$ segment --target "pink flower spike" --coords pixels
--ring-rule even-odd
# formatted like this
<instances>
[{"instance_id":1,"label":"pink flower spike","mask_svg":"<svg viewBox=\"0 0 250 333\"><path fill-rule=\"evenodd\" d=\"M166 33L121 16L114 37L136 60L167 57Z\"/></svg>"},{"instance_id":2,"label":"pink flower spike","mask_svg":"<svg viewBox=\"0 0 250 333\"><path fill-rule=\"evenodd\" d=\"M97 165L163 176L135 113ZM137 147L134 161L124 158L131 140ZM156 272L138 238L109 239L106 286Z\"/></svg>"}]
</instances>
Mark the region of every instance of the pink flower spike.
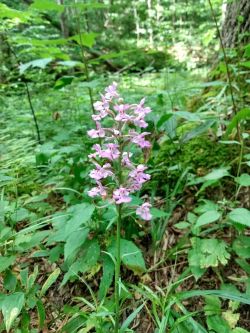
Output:
<instances>
[{"instance_id":1,"label":"pink flower spike","mask_svg":"<svg viewBox=\"0 0 250 333\"><path fill-rule=\"evenodd\" d=\"M151 204L147 203L144 203L136 209L136 214L140 216L143 219L147 221L151 220L152 218L152 214L150 212L150 207L152 207Z\"/></svg>"},{"instance_id":2,"label":"pink flower spike","mask_svg":"<svg viewBox=\"0 0 250 333\"><path fill-rule=\"evenodd\" d=\"M121 188L114 190L113 195L113 199L114 199L116 204L128 203L129 202L132 200L130 196L129 198L129 193L128 189L127 189L123 187L119 187Z\"/></svg>"}]
</instances>

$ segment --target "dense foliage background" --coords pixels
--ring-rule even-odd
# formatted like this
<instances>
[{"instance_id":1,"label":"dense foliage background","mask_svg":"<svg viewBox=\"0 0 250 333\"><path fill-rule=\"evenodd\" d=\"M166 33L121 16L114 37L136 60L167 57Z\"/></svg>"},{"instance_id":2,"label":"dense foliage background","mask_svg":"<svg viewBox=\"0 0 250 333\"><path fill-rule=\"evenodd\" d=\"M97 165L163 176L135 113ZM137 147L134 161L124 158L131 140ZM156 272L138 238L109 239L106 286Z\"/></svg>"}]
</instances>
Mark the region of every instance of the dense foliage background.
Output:
<instances>
[{"instance_id":1,"label":"dense foliage background","mask_svg":"<svg viewBox=\"0 0 250 333\"><path fill-rule=\"evenodd\" d=\"M174 333L245 333L250 331L250 237L250 175L249 125L250 111L250 4L248 0L227 1L217 0L81 0L0 0L0 100L1 108L0 129L0 332L82 332L113 332L114 291L112 286L114 271L113 261L116 212L113 206L105 200L93 201L86 193L93 186L89 174L91 167L88 156L91 151L92 142L86 132L93 127L92 120L93 104L106 86L115 81L127 103L137 103L146 95L146 104L154 110L148 117L152 149L145 153L151 179L139 194L151 202L153 219L149 222L143 222L132 213L123 218L122 235L121 332ZM134 196L133 204L140 203L139 196Z\"/></svg>"}]
</instances>

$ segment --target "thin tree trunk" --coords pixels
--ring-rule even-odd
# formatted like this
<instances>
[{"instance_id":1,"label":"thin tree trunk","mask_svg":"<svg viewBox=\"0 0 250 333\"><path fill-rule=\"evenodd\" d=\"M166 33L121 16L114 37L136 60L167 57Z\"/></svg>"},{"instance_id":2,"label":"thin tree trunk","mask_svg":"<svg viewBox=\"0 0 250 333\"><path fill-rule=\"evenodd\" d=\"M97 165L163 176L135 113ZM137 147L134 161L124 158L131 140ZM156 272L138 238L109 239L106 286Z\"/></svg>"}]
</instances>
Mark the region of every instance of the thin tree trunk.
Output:
<instances>
[{"instance_id":1,"label":"thin tree trunk","mask_svg":"<svg viewBox=\"0 0 250 333\"><path fill-rule=\"evenodd\" d=\"M61 32L63 37L66 38L70 37L69 36L69 30L68 23L67 14L66 10L64 10L60 17ZM59 5L63 5L64 4L64 0L57 0L57 2Z\"/></svg>"}]
</instances>

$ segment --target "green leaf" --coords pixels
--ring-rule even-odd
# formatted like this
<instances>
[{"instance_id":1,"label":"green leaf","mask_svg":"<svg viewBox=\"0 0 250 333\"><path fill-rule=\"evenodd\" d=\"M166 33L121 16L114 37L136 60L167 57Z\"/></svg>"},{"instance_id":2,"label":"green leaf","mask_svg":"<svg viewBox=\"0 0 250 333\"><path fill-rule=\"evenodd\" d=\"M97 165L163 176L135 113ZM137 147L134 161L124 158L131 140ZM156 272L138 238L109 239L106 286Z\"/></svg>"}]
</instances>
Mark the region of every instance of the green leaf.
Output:
<instances>
[{"instance_id":1,"label":"green leaf","mask_svg":"<svg viewBox=\"0 0 250 333\"><path fill-rule=\"evenodd\" d=\"M31 67L35 68L35 67L43 69L54 59L50 58L44 58L42 59L37 59L24 64L21 64L19 68L20 70L20 74L22 75L27 69Z\"/></svg>"},{"instance_id":2,"label":"green leaf","mask_svg":"<svg viewBox=\"0 0 250 333\"><path fill-rule=\"evenodd\" d=\"M250 186L250 175L245 173L243 174L241 174L241 176L236 178L236 182L242 186L246 186L246 187Z\"/></svg>"},{"instance_id":3,"label":"green leaf","mask_svg":"<svg viewBox=\"0 0 250 333\"><path fill-rule=\"evenodd\" d=\"M144 304L142 304L132 312L123 323L119 331L121 333L125 333L126 331L126 330L136 317L140 311L141 311L144 306Z\"/></svg>"},{"instance_id":4,"label":"green leaf","mask_svg":"<svg viewBox=\"0 0 250 333\"><path fill-rule=\"evenodd\" d=\"M249 119L250 117L250 108L245 108L237 112L237 113L232 119L227 128L225 135L226 138L230 135L234 128L236 128L239 122L243 120Z\"/></svg>"},{"instance_id":5,"label":"green leaf","mask_svg":"<svg viewBox=\"0 0 250 333\"><path fill-rule=\"evenodd\" d=\"M66 76L62 77L55 82L54 89L58 90L64 88L66 86L71 84L75 77L73 76Z\"/></svg>"},{"instance_id":6,"label":"green leaf","mask_svg":"<svg viewBox=\"0 0 250 333\"><path fill-rule=\"evenodd\" d=\"M221 313L221 302L218 296L208 295L206 296L205 297L205 301L206 305L204 307L205 312L207 316Z\"/></svg>"},{"instance_id":7,"label":"green leaf","mask_svg":"<svg viewBox=\"0 0 250 333\"><path fill-rule=\"evenodd\" d=\"M199 115L198 114L185 111L176 111L174 114L178 117L183 118L191 122L194 121L200 121L201 119Z\"/></svg>"},{"instance_id":8,"label":"green leaf","mask_svg":"<svg viewBox=\"0 0 250 333\"><path fill-rule=\"evenodd\" d=\"M0 18L18 19L22 22L27 22L31 15L30 14L30 13L22 11L19 11L9 7L7 5L3 4L0 3Z\"/></svg>"},{"instance_id":9,"label":"green leaf","mask_svg":"<svg viewBox=\"0 0 250 333\"><path fill-rule=\"evenodd\" d=\"M234 222L250 227L250 211L248 209L242 208L236 208L228 214L229 219Z\"/></svg>"},{"instance_id":10,"label":"green leaf","mask_svg":"<svg viewBox=\"0 0 250 333\"><path fill-rule=\"evenodd\" d=\"M141 273L146 271L145 263L143 257L141 250L132 242L124 239L121 239L121 260L124 265L129 269L130 269L136 274L141 274ZM114 257L116 257L116 244L114 240L111 245L108 249L108 252Z\"/></svg>"},{"instance_id":11,"label":"green leaf","mask_svg":"<svg viewBox=\"0 0 250 333\"><path fill-rule=\"evenodd\" d=\"M40 296L43 296L50 287L57 279L61 272L60 268L58 268L54 270L49 276L42 287L41 291L40 292Z\"/></svg>"},{"instance_id":12,"label":"green leaf","mask_svg":"<svg viewBox=\"0 0 250 333\"><path fill-rule=\"evenodd\" d=\"M158 129L167 121L175 114L173 113L167 113L169 114L164 114L158 121L156 126L157 126Z\"/></svg>"},{"instance_id":13,"label":"green leaf","mask_svg":"<svg viewBox=\"0 0 250 333\"><path fill-rule=\"evenodd\" d=\"M230 333L230 328L226 320L220 316L218 315L215 315L207 317L207 324L208 328L214 332L219 333Z\"/></svg>"},{"instance_id":14,"label":"green leaf","mask_svg":"<svg viewBox=\"0 0 250 333\"><path fill-rule=\"evenodd\" d=\"M204 213L200 216L199 216L195 225L195 227L200 227L211 223L216 221L221 217L221 213L215 210L211 210Z\"/></svg>"},{"instance_id":15,"label":"green leaf","mask_svg":"<svg viewBox=\"0 0 250 333\"><path fill-rule=\"evenodd\" d=\"M7 268L13 264L16 258L15 256L11 256L7 257L1 256L0 259L0 272L2 272L7 269Z\"/></svg>"},{"instance_id":16,"label":"green leaf","mask_svg":"<svg viewBox=\"0 0 250 333\"><path fill-rule=\"evenodd\" d=\"M195 297L203 297L207 295L212 295L217 296L221 298L241 302L241 303L250 305L250 299L246 294L238 293L232 293L227 291L217 290L193 290L189 291L181 292L176 295L179 300L184 300Z\"/></svg>"},{"instance_id":17,"label":"green leaf","mask_svg":"<svg viewBox=\"0 0 250 333\"><path fill-rule=\"evenodd\" d=\"M234 328L236 329L233 329L231 333L248 333L250 332L242 328L238 327Z\"/></svg>"},{"instance_id":18,"label":"green leaf","mask_svg":"<svg viewBox=\"0 0 250 333\"><path fill-rule=\"evenodd\" d=\"M106 254L104 254L103 263L103 275L101 279L100 285L98 293L98 298L101 300L105 297L111 284L113 280L114 272L115 268L114 263L110 257Z\"/></svg>"},{"instance_id":19,"label":"green leaf","mask_svg":"<svg viewBox=\"0 0 250 333\"><path fill-rule=\"evenodd\" d=\"M64 11L65 6L57 4L54 0L34 0L34 1L30 6L30 8L39 10L40 11L55 11L60 12Z\"/></svg>"},{"instance_id":20,"label":"green leaf","mask_svg":"<svg viewBox=\"0 0 250 333\"><path fill-rule=\"evenodd\" d=\"M69 220L67 221L65 231L65 240L67 239L69 234L76 230L81 226L85 224L89 221L94 211L95 207L94 205L86 203L81 203L83 204L78 204L70 207L67 211L71 216Z\"/></svg>"},{"instance_id":21,"label":"green leaf","mask_svg":"<svg viewBox=\"0 0 250 333\"><path fill-rule=\"evenodd\" d=\"M5 290L7 290L13 292L15 290L17 282L17 278L16 277L12 272L11 270L8 270L5 275L4 280L4 286Z\"/></svg>"},{"instance_id":22,"label":"green leaf","mask_svg":"<svg viewBox=\"0 0 250 333\"><path fill-rule=\"evenodd\" d=\"M156 218L169 217L170 215L171 214L162 210L160 210L156 208L151 208L150 211L153 217Z\"/></svg>"},{"instance_id":23,"label":"green leaf","mask_svg":"<svg viewBox=\"0 0 250 333\"><path fill-rule=\"evenodd\" d=\"M240 65L245 67L250 68L250 61L245 61L247 62L241 62Z\"/></svg>"},{"instance_id":24,"label":"green leaf","mask_svg":"<svg viewBox=\"0 0 250 333\"><path fill-rule=\"evenodd\" d=\"M230 254L226 251L227 245L224 241L220 241L217 239L203 239L201 242L201 251L202 255L200 259L200 268L216 267L221 263L222 265L226 265L230 256Z\"/></svg>"},{"instance_id":25,"label":"green leaf","mask_svg":"<svg viewBox=\"0 0 250 333\"><path fill-rule=\"evenodd\" d=\"M241 259L249 259L250 257L250 237L242 235L241 234L233 243L232 249L233 247L233 249L236 253Z\"/></svg>"},{"instance_id":26,"label":"green leaf","mask_svg":"<svg viewBox=\"0 0 250 333\"><path fill-rule=\"evenodd\" d=\"M12 325L14 321L17 317L21 311L24 305L24 294L20 292L18 292L11 295L6 295L2 304L2 311L7 332L9 332Z\"/></svg>"},{"instance_id":27,"label":"green leaf","mask_svg":"<svg viewBox=\"0 0 250 333\"><path fill-rule=\"evenodd\" d=\"M73 254L83 245L87 238L89 231L89 229L87 228L82 228L80 229L79 229L70 234L66 241L64 248L64 255L65 261Z\"/></svg>"},{"instance_id":28,"label":"green leaf","mask_svg":"<svg viewBox=\"0 0 250 333\"><path fill-rule=\"evenodd\" d=\"M100 246L97 239L93 239L91 240L87 240L84 244L82 248L82 252L80 258L76 261L70 266L68 271L64 276L64 278L60 286L61 287L72 277L77 276L79 272L84 273L93 268L96 264L100 256Z\"/></svg>"},{"instance_id":29,"label":"green leaf","mask_svg":"<svg viewBox=\"0 0 250 333\"><path fill-rule=\"evenodd\" d=\"M43 304L41 300L38 300L36 304L39 318L39 327L41 330L44 326L46 315L45 309Z\"/></svg>"},{"instance_id":30,"label":"green leaf","mask_svg":"<svg viewBox=\"0 0 250 333\"><path fill-rule=\"evenodd\" d=\"M174 227L181 230L188 228L191 226L190 223L183 221L175 224L174 223Z\"/></svg>"},{"instance_id":31,"label":"green leaf","mask_svg":"<svg viewBox=\"0 0 250 333\"><path fill-rule=\"evenodd\" d=\"M180 139L182 143L185 143L198 136L204 133L210 128L212 127L215 122L215 120L208 120L203 123L199 125L189 132L185 133Z\"/></svg>"},{"instance_id":32,"label":"green leaf","mask_svg":"<svg viewBox=\"0 0 250 333\"><path fill-rule=\"evenodd\" d=\"M80 45L85 46L90 48L94 46L95 40L98 35L99 34L93 33L95 32L91 32L89 33L82 33L69 38L70 40L74 40L75 41Z\"/></svg>"},{"instance_id":33,"label":"green leaf","mask_svg":"<svg viewBox=\"0 0 250 333\"><path fill-rule=\"evenodd\" d=\"M214 180L218 180L224 177L229 176L228 169L229 168L217 168L219 169L215 169L211 172L202 178L206 181Z\"/></svg>"}]
</instances>

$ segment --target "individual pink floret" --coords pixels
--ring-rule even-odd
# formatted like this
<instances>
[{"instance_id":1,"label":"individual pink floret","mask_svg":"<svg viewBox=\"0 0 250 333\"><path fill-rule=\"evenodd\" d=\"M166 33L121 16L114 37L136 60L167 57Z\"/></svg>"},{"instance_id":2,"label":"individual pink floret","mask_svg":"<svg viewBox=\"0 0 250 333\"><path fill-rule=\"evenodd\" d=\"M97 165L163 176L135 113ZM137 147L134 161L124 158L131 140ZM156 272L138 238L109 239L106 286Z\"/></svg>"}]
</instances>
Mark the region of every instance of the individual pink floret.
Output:
<instances>
[{"instance_id":1,"label":"individual pink floret","mask_svg":"<svg viewBox=\"0 0 250 333\"><path fill-rule=\"evenodd\" d=\"M151 204L150 204L146 202L147 203L144 203L136 209L136 214L140 216L143 219L147 221L151 220L152 218L152 214L150 212L150 208L152 207Z\"/></svg>"},{"instance_id":2,"label":"individual pink floret","mask_svg":"<svg viewBox=\"0 0 250 333\"><path fill-rule=\"evenodd\" d=\"M125 187L121 187L118 189L114 190L113 195L113 199L114 199L116 204L118 204L127 203L131 201L131 197L129 197L129 193L128 189L124 188Z\"/></svg>"},{"instance_id":3,"label":"individual pink floret","mask_svg":"<svg viewBox=\"0 0 250 333\"><path fill-rule=\"evenodd\" d=\"M100 180L108 177L109 176L113 176L113 172L111 170L111 165L108 163L107 163L102 166L101 166L97 163L95 163L96 169L92 170L90 173L90 177L96 180Z\"/></svg>"},{"instance_id":4,"label":"individual pink floret","mask_svg":"<svg viewBox=\"0 0 250 333\"><path fill-rule=\"evenodd\" d=\"M131 142L132 142L138 145L139 147L144 148L150 148L151 146L150 142L144 139L145 136L150 134L150 132L146 132L140 133L140 134L134 131L130 131L131 138Z\"/></svg>"},{"instance_id":5,"label":"individual pink floret","mask_svg":"<svg viewBox=\"0 0 250 333\"><path fill-rule=\"evenodd\" d=\"M87 133L89 137L94 138L101 138L105 137L105 132L103 128L102 128L100 123L98 122L96 122L96 129L89 130Z\"/></svg>"}]
</instances>

